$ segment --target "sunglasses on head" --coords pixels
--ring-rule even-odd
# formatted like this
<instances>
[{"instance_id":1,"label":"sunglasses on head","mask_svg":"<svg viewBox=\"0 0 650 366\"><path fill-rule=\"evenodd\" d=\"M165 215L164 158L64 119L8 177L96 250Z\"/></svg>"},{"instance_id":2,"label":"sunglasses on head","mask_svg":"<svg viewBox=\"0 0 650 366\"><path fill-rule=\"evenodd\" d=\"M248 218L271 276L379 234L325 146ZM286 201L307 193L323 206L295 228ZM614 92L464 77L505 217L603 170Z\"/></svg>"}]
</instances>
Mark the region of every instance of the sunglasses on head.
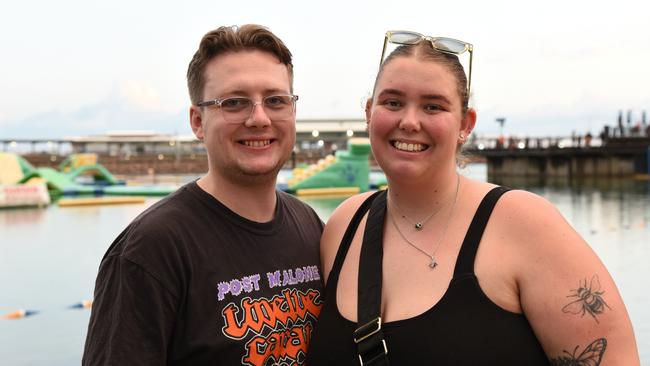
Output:
<instances>
[{"instance_id":1,"label":"sunglasses on head","mask_svg":"<svg viewBox=\"0 0 650 366\"><path fill-rule=\"evenodd\" d=\"M472 44L451 38L443 37L436 37L426 36L416 32L408 31L388 31L386 33L381 57L380 61L380 65L383 64L387 46L388 43L403 45L415 45L423 41L428 41L435 50L445 53L456 55L460 55L468 51L469 53L468 93L471 87L472 64L473 54L473 48Z\"/></svg>"}]
</instances>

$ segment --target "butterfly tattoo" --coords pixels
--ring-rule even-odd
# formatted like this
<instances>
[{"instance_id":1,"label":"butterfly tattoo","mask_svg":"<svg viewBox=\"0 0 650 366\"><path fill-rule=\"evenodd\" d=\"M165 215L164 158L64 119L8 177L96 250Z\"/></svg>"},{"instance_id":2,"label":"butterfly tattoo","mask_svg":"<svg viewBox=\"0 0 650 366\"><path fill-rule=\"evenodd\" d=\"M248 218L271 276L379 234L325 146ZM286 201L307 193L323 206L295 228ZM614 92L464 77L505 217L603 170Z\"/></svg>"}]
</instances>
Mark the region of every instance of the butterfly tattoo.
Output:
<instances>
[{"instance_id":1,"label":"butterfly tattoo","mask_svg":"<svg viewBox=\"0 0 650 366\"><path fill-rule=\"evenodd\" d=\"M565 350L563 352L567 355L562 355L556 358L550 360L551 366L596 366L600 365L602 359L607 345L607 342L605 338L599 338L590 344L580 353L576 355L579 347L578 345L571 354Z\"/></svg>"}]
</instances>

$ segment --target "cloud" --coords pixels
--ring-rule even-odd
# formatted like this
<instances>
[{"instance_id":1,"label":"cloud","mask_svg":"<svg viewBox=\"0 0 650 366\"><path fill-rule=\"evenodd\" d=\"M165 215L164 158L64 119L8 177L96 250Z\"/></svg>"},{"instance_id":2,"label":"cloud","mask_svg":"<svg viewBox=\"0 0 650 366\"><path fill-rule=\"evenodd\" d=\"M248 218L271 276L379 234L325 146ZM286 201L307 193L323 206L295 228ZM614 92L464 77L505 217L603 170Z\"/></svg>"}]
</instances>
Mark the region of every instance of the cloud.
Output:
<instances>
[{"instance_id":1,"label":"cloud","mask_svg":"<svg viewBox=\"0 0 650 366\"><path fill-rule=\"evenodd\" d=\"M127 105L139 110L148 110L153 111L160 110L162 106L158 92L152 87L140 81L132 80L128 80L118 83L116 99L120 101L125 105Z\"/></svg>"},{"instance_id":2,"label":"cloud","mask_svg":"<svg viewBox=\"0 0 650 366\"><path fill-rule=\"evenodd\" d=\"M183 107L171 108L165 106L160 100L159 95L155 89L145 83L131 80L116 83L106 98L95 103L85 105L73 110L52 110L31 115L19 120L0 120L0 138L60 138L66 136L72 136L102 134L109 130L150 130L162 133L177 133L186 134L191 133L188 120L187 113Z\"/></svg>"}]
</instances>

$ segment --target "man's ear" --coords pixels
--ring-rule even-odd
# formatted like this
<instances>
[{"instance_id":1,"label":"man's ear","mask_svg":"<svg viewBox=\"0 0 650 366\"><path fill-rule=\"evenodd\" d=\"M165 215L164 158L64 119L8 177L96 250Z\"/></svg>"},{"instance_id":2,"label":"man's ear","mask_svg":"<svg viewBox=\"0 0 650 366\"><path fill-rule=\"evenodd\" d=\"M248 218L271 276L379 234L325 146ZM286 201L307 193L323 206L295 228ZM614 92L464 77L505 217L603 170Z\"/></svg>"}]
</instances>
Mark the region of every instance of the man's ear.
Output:
<instances>
[{"instance_id":1,"label":"man's ear","mask_svg":"<svg viewBox=\"0 0 650 366\"><path fill-rule=\"evenodd\" d=\"M197 139L203 141L204 137L204 125L201 108L196 106L191 106L189 111L190 117L190 122L191 128L193 132Z\"/></svg>"}]
</instances>

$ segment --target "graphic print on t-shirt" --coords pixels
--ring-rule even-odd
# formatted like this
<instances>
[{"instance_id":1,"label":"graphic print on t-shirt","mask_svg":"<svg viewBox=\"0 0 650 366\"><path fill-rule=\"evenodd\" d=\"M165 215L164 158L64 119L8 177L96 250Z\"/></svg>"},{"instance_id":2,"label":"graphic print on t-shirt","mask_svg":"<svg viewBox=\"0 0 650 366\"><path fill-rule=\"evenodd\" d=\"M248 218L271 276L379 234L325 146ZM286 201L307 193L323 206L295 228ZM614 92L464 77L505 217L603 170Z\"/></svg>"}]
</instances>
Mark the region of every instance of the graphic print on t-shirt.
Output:
<instances>
[{"instance_id":1,"label":"graphic print on t-shirt","mask_svg":"<svg viewBox=\"0 0 650 366\"><path fill-rule=\"evenodd\" d=\"M320 292L303 286L304 290L295 288L296 285L321 280L316 265L298 268L266 273L266 282L258 273L221 283L217 287L219 301L243 293L251 293L238 303L230 302L221 310L224 321L222 332L227 338L244 341L242 365L260 366L269 365L303 365L314 325L322 306ZM257 297L252 293L263 290L274 289L278 289L271 298L263 296Z\"/></svg>"}]
</instances>

